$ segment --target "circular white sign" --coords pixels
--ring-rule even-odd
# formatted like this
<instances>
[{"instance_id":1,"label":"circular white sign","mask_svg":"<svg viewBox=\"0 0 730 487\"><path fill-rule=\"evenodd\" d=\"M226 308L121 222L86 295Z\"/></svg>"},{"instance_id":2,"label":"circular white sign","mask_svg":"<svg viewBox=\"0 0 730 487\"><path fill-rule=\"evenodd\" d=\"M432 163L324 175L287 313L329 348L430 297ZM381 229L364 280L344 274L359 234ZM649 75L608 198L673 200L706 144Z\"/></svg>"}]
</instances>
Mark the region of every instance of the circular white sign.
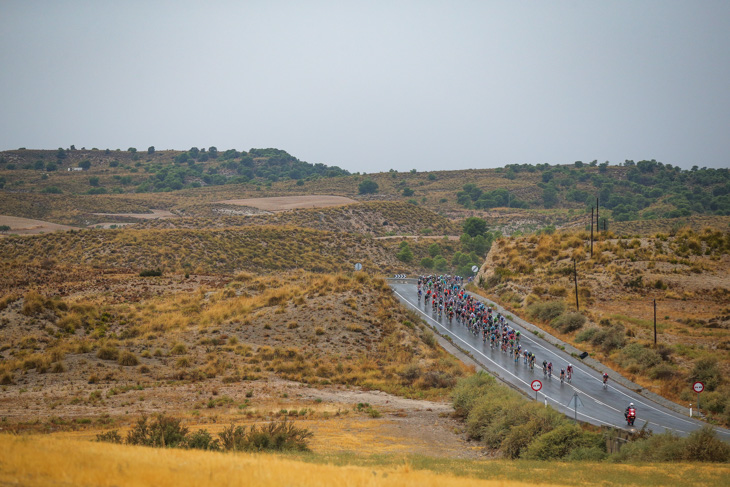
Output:
<instances>
[{"instance_id":1,"label":"circular white sign","mask_svg":"<svg viewBox=\"0 0 730 487\"><path fill-rule=\"evenodd\" d=\"M360 263L356 263L355 266L355 270L358 271L362 270L362 264Z\"/></svg>"},{"instance_id":2,"label":"circular white sign","mask_svg":"<svg viewBox=\"0 0 730 487\"><path fill-rule=\"evenodd\" d=\"M472 268L472 270L474 273L478 272L479 268L478 266L474 265Z\"/></svg>"},{"instance_id":3,"label":"circular white sign","mask_svg":"<svg viewBox=\"0 0 730 487\"><path fill-rule=\"evenodd\" d=\"M695 392L699 393L703 392L704 388L704 384L701 382L696 382L693 384L693 388Z\"/></svg>"},{"instance_id":4,"label":"circular white sign","mask_svg":"<svg viewBox=\"0 0 730 487\"><path fill-rule=\"evenodd\" d=\"M542 385L541 381L537 380L533 380L531 384L531 387L535 392L539 391L542 387Z\"/></svg>"}]
</instances>

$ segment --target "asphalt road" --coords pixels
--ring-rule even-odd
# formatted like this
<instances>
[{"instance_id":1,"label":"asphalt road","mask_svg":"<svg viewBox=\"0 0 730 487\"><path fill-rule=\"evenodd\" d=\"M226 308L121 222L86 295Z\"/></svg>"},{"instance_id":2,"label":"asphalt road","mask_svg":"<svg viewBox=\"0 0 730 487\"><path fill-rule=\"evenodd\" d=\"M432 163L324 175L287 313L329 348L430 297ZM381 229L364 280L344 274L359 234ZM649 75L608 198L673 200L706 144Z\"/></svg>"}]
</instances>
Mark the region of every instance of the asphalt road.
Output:
<instances>
[{"instance_id":1,"label":"asphalt road","mask_svg":"<svg viewBox=\"0 0 730 487\"><path fill-rule=\"evenodd\" d=\"M633 402L637 410L637 417L634 428L639 429L648 421L648 428L657 434L669 430L683 437L706 424L685 415L670 410L609 379L608 387L604 389L602 381L602 373L589 367L560 349L511 322L510 326L520 330L522 347L537 356L534 371L525 365L522 358L515 364L514 359L496 348L492 349L455 319L451 321L445 316L440 319L432 312L430 304L418 303L416 283L403 280L391 280L390 285L397 297L408 306L416 311L426 322L435 327L441 335L449 337L461 349L470 352L474 359L488 370L516 388L527 393L532 398L547 404L572 418L576 415L579 420L597 425L607 425L628 430L623 414L629 403ZM559 376L560 369L565 367L571 362L574 370L572 381L561 384ZM542 368L543 359L553 363L553 379L545 377ZM718 437L730 442L730 430L717 428ZM537 379L543 384L537 395L531 388L531 383ZM576 393L580 401L576 412L572 406L568 407Z\"/></svg>"}]
</instances>

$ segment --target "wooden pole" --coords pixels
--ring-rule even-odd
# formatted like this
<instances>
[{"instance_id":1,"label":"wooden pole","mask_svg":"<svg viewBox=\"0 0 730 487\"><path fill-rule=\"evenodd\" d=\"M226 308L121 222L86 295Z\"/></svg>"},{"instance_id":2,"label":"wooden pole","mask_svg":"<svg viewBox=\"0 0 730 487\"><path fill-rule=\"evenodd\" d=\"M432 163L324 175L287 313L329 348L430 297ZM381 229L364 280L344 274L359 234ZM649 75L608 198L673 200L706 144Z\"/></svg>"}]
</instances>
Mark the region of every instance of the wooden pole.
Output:
<instances>
[{"instance_id":1,"label":"wooden pole","mask_svg":"<svg viewBox=\"0 0 730 487\"><path fill-rule=\"evenodd\" d=\"M593 240L594 220L594 209L592 206L591 223L591 245L590 249L591 254L591 258L593 258ZM596 208L596 212L597 214L597 210ZM597 219L596 217L596 221L597 223Z\"/></svg>"},{"instance_id":2,"label":"wooden pole","mask_svg":"<svg viewBox=\"0 0 730 487\"><path fill-rule=\"evenodd\" d=\"M599 209L598 211L599 205L599 198L597 195L596 200L596 221L597 231L600 232L599 219Z\"/></svg>"},{"instance_id":3,"label":"wooden pole","mask_svg":"<svg viewBox=\"0 0 730 487\"><path fill-rule=\"evenodd\" d=\"M656 301L654 298L653 302L654 314L654 341L655 349L657 346L657 336L656 317Z\"/></svg>"},{"instance_id":4,"label":"wooden pole","mask_svg":"<svg viewBox=\"0 0 730 487\"><path fill-rule=\"evenodd\" d=\"M576 262L574 259L574 274L575 290L576 306L576 310L579 311L578 290L577 279L577 275Z\"/></svg>"}]
</instances>

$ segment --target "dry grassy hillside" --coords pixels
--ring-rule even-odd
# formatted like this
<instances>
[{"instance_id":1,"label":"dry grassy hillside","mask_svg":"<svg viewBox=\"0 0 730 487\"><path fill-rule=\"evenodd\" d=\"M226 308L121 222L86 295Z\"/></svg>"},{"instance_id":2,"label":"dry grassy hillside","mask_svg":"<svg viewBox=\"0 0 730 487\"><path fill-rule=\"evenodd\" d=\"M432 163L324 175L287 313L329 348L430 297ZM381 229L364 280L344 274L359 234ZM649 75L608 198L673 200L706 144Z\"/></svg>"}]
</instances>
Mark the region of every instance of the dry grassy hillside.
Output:
<instances>
[{"instance_id":1,"label":"dry grassy hillside","mask_svg":"<svg viewBox=\"0 0 730 487\"><path fill-rule=\"evenodd\" d=\"M257 277L249 273L216 280L180 280L157 283L168 291L158 295L148 284L137 300L124 297L142 285L137 277L117 275L98 285L67 289L64 297L45 295L56 286L43 282L35 289L3 298L0 314L0 404L5 420L24 421L40 417L80 418L107 415L123 420L130 407L137 413L165 411L188 414L191 409L239 408L268 416L268 411L256 408L255 403L272 399L262 389L276 377L317 387L342 384L386 391L408 397L442 398L468 369L438 346L432 334L399 307L384 280L363 274L315 275L296 271L275 277ZM254 400L243 399L243 389L260 391ZM201 398L202 389L191 384L206 383L205 390L222 390ZM145 391L137 403L137 391Z\"/></svg>"},{"instance_id":2,"label":"dry grassy hillside","mask_svg":"<svg viewBox=\"0 0 730 487\"><path fill-rule=\"evenodd\" d=\"M410 235L458 235L462 230L456 223L426 209L403 202L369 202L329 208L307 209L299 209L279 213L248 216L225 216L242 209L229 205L212 205L195 209L198 214L207 213L206 217L189 218L149 221L137 224L134 228L209 228L251 225L284 225L311 228L324 231L369 234L375 236L381 236L389 234ZM186 207L185 214L191 213Z\"/></svg>"},{"instance_id":3,"label":"dry grassy hillside","mask_svg":"<svg viewBox=\"0 0 730 487\"><path fill-rule=\"evenodd\" d=\"M159 269L166 271L198 273L229 273L239 270L267 272L289 269L305 269L317 272L348 271L358 261L367 269L390 273L390 268L397 264L394 256L386 252L368 237L358 234L333 233L302 228L283 226L249 226L225 229L183 230L86 230L65 232L32 237L8 237L0 240L1 261L23 265L34 262L51 267L54 263L69 264L84 264L100 268L117 268L134 270Z\"/></svg>"},{"instance_id":4,"label":"dry grassy hillside","mask_svg":"<svg viewBox=\"0 0 730 487\"><path fill-rule=\"evenodd\" d=\"M701 232L685 229L671 237L662 234L646 238L616 238L612 234L600 235L591 258L587 232L547 234L500 240L493 246L486 264L486 271L479 276L480 284L489 294L521 315L540 321L553 333L583 349L587 350L645 387L676 400L691 401L690 386L693 380L704 380L709 390L703 397L703 406L725 422L730 421L730 383L727 379L730 367L730 233L707 229ZM577 262L580 310L588 319L587 323L569 312L575 310L573 259ZM653 348L653 300L657 301L658 348Z\"/></svg>"}]
</instances>

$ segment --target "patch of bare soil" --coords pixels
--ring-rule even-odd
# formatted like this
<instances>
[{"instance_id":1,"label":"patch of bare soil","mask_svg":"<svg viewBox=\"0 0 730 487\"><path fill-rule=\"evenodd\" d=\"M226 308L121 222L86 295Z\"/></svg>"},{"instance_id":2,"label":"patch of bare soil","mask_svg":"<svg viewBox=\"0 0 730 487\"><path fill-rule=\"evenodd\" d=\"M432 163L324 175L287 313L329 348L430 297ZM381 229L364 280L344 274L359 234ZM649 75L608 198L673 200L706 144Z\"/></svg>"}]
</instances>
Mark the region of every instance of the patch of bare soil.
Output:
<instances>
[{"instance_id":1,"label":"patch of bare soil","mask_svg":"<svg viewBox=\"0 0 730 487\"><path fill-rule=\"evenodd\" d=\"M133 223L126 222L122 223L108 222L103 222L99 223L96 223L88 226L91 228L95 228L108 229L122 227L126 226L133 225Z\"/></svg>"},{"instance_id":2,"label":"patch of bare soil","mask_svg":"<svg viewBox=\"0 0 730 487\"><path fill-rule=\"evenodd\" d=\"M397 235L391 236L374 237L374 240L404 239L413 239L417 242L419 239L430 240L443 240L445 237L443 236L419 236ZM459 241L460 237L451 235L446 237L448 241Z\"/></svg>"},{"instance_id":3,"label":"patch of bare soil","mask_svg":"<svg viewBox=\"0 0 730 487\"><path fill-rule=\"evenodd\" d=\"M152 213L92 213L93 215L100 216L121 217L142 219L146 220L151 219L159 219L176 218L179 216L167 210L151 209Z\"/></svg>"},{"instance_id":4,"label":"patch of bare soil","mask_svg":"<svg viewBox=\"0 0 730 487\"><path fill-rule=\"evenodd\" d=\"M457 458L475 458L483 455L483 449L466 440L458 420L452 417L453 409L449 403L407 399L377 391L366 391L339 386L315 387L281 379L273 375L263 379L228 385L217 379L194 383L165 383L139 388L102 383L88 384L85 380L61 378L66 375L46 374L43 382L30 389L15 386L5 387L0 392L0 406L4 418L0 431L37 430L52 432L84 428L73 435L93 439L100 429L120 429L123 433L141 415L165 414L183 418L192 430L202 427L215 434L231 423L246 424L286 417L314 433L311 443L312 450L323 453L348 451L363 454L388 453L411 454ZM379 417L371 417L372 410L379 412Z\"/></svg>"},{"instance_id":5,"label":"patch of bare soil","mask_svg":"<svg viewBox=\"0 0 730 487\"><path fill-rule=\"evenodd\" d=\"M319 208L352 204L358 202L352 199L340 196L328 195L304 195L300 196L272 197L262 198L240 199L227 200L216 202L222 204L229 204L252 207L268 211L284 211L299 208Z\"/></svg>"},{"instance_id":6,"label":"patch of bare soil","mask_svg":"<svg viewBox=\"0 0 730 487\"><path fill-rule=\"evenodd\" d=\"M0 215L0 226L5 225L11 226L9 233L24 235L38 234L59 231L64 231L74 229L74 227L70 226L57 224L45 221L24 218L4 215Z\"/></svg>"}]
</instances>

